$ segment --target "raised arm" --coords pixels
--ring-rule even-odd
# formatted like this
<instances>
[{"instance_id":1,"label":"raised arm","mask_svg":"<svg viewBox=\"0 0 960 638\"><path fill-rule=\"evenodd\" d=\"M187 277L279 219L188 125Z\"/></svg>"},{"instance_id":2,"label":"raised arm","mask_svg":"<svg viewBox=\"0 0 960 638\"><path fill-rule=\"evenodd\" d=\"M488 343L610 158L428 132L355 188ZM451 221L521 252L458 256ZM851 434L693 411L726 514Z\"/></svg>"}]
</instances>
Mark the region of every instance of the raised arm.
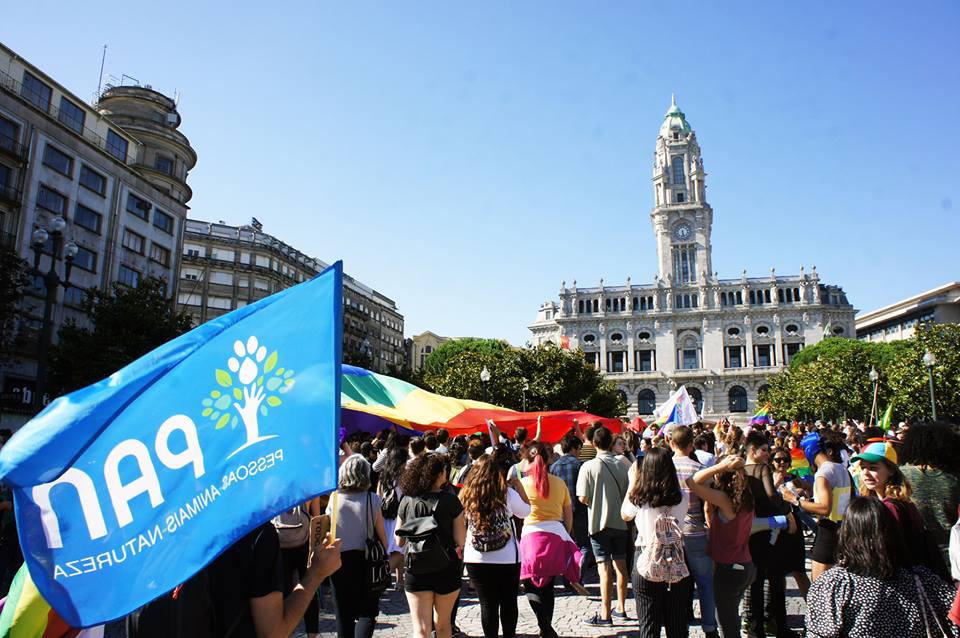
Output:
<instances>
[{"instance_id":1,"label":"raised arm","mask_svg":"<svg viewBox=\"0 0 960 638\"><path fill-rule=\"evenodd\" d=\"M703 500L718 508L725 518L729 521L736 517L737 513L734 509L732 499L725 492L709 487L708 484L714 476L721 473L739 470L743 465L742 459L731 455L724 458L714 465L700 470L692 477L686 481L687 487L695 494Z\"/></svg>"},{"instance_id":2,"label":"raised arm","mask_svg":"<svg viewBox=\"0 0 960 638\"><path fill-rule=\"evenodd\" d=\"M539 441L540 439L542 427L542 419L543 419L542 415L538 415L537 420L537 424L536 431L535 435L532 440L535 441Z\"/></svg>"}]
</instances>

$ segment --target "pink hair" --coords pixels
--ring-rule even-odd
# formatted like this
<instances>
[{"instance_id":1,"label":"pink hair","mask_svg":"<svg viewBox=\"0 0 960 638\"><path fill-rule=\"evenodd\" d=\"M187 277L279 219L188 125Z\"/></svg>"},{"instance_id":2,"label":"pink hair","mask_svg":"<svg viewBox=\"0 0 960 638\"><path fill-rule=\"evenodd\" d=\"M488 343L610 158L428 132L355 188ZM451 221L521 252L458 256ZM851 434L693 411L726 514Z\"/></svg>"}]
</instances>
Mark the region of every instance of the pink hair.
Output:
<instances>
[{"instance_id":1,"label":"pink hair","mask_svg":"<svg viewBox=\"0 0 960 638\"><path fill-rule=\"evenodd\" d=\"M535 453L532 462L532 466L530 470L530 475L533 478L536 491L539 497L543 499L549 498L549 473L546 460L543 454L547 448L539 443L534 446Z\"/></svg>"}]
</instances>

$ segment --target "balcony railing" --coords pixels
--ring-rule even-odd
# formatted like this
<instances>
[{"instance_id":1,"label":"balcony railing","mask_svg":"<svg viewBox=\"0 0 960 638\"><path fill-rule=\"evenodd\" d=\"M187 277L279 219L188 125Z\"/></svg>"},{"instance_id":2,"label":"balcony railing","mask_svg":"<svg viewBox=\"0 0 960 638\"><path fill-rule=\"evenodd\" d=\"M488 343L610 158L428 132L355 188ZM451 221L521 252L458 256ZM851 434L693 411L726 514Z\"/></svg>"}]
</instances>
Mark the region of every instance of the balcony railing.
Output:
<instances>
[{"instance_id":1,"label":"balcony railing","mask_svg":"<svg viewBox=\"0 0 960 638\"><path fill-rule=\"evenodd\" d=\"M24 163L27 159L27 147L16 140L4 134L0 133L0 152L16 159Z\"/></svg>"},{"instance_id":2,"label":"balcony railing","mask_svg":"<svg viewBox=\"0 0 960 638\"><path fill-rule=\"evenodd\" d=\"M0 202L3 202L17 206L21 205L22 199L22 194L21 190L6 184L0 184Z\"/></svg>"},{"instance_id":3,"label":"balcony railing","mask_svg":"<svg viewBox=\"0 0 960 638\"><path fill-rule=\"evenodd\" d=\"M119 158L116 146L108 144L107 140L91 129L85 126L81 127L79 131L73 124L76 121L66 114L61 115L60 109L51 102L41 104L42 100L30 98L37 95L29 89L25 89L22 83L3 71L0 71L0 89L5 90L24 100L38 110L48 115L68 129L81 136L89 143L123 163L130 161L130 154L128 150L125 158Z\"/></svg>"}]
</instances>

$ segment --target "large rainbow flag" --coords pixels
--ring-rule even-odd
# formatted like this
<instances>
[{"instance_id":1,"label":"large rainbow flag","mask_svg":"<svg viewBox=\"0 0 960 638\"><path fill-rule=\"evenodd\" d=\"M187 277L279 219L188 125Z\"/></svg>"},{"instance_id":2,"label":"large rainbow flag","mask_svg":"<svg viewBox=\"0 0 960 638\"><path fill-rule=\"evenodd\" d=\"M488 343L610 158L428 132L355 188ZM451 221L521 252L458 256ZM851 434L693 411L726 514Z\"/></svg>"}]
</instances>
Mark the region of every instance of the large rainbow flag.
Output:
<instances>
[{"instance_id":1,"label":"large rainbow flag","mask_svg":"<svg viewBox=\"0 0 960 638\"><path fill-rule=\"evenodd\" d=\"M572 411L518 412L484 402L460 399L434 394L404 381L354 366L343 365L341 385L341 426L346 434L357 431L374 432L393 427L415 434L444 428L453 436L487 431L486 420L493 419L503 434L511 437L518 427L526 427L532 435L536 427L538 417L542 417L541 440L552 443L558 441L572 426L575 419L584 428L599 421L616 433L624 426L619 419L599 417L586 412Z\"/></svg>"},{"instance_id":2,"label":"large rainbow flag","mask_svg":"<svg viewBox=\"0 0 960 638\"><path fill-rule=\"evenodd\" d=\"M790 450L791 462L790 472L794 473L803 478L807 478L813 474L810 464L801 448L797 447Z\"/></svg>"},{"instance_id":3,"label":"large rainbow flag","mask_svg":"<svg viewBox=\"0 0 960 638\"><path fill-rule=\"evenodd\" d=\"M755 413L751 419L750 424L752 426L774 424L775 422L771 414L772 405L768 401L764 406Z\"/></svg>"}]
</instances>

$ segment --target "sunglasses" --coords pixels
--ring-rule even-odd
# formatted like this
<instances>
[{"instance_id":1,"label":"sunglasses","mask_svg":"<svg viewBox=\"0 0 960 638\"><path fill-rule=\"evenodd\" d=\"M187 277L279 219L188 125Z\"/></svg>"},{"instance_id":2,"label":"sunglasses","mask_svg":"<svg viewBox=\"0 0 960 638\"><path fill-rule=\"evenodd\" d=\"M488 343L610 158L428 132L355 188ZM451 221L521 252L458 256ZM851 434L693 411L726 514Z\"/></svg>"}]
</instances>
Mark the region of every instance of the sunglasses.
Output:
<instances>
[{"instance_id":1,"label":"sunglasses","mask_svg":"<svg viewBox=\"0 0 960 638\"><path fill-rule=\"evenodd\" d=\"M791 461L790 457L777 457L772 460L776 463L786 463Z\"/></svg>"}]
</instances>

